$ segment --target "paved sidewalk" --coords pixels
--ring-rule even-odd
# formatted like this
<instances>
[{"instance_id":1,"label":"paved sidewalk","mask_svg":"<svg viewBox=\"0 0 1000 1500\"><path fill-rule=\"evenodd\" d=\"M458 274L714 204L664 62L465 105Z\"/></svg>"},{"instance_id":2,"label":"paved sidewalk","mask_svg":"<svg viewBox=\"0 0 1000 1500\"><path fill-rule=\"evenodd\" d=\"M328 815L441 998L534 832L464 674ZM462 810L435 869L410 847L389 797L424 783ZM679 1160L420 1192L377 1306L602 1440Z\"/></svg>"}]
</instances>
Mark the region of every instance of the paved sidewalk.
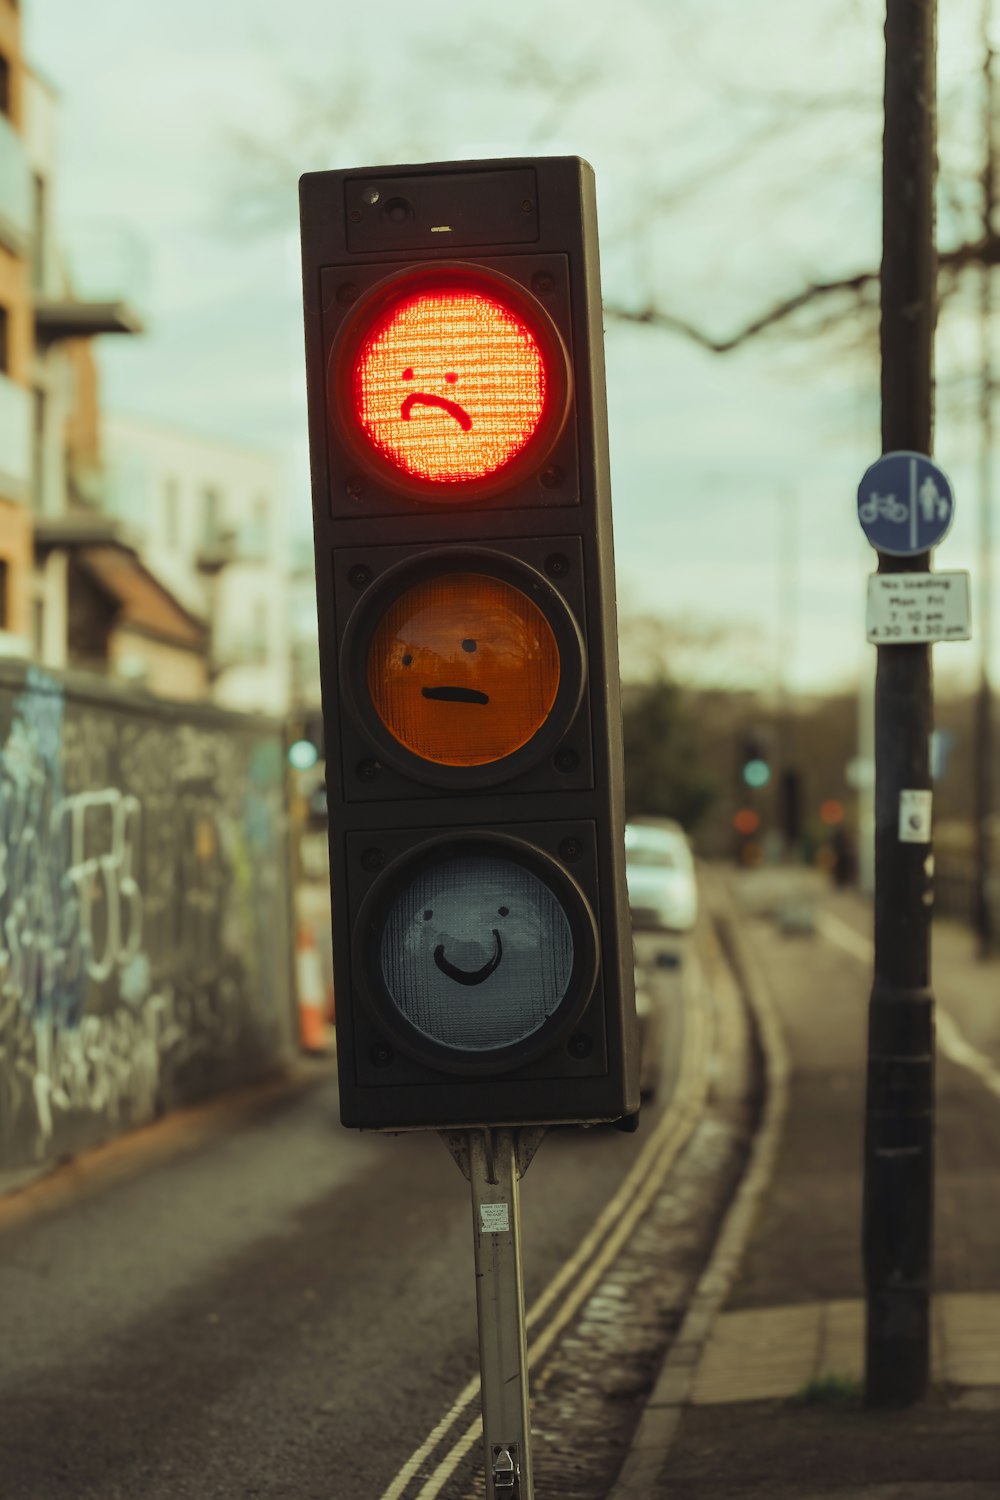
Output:
<instances>
[{"instance_id":1,"label":"paved sidewalk","mask_svg":"<svg viewBox=\"0 0 1000 1500\"><path fill-rule=\"evenodd\" d=\"M870 912L857 896L818 886L783 891L771 871L766 878L740 877L734 883L742 939L774 1007L788 1054L787 1110L776 1158L735 1281L704 1345L690 1351L694 1365L681 1408L665 1400L661 1416L670 1450L646 1494L693 1500L999 1500L1000 1480L1000 960L979 964L971 935L955 923L940 923L935 932L935 989L942 1007L937 1070L935 1260L931 1389L925 1401L905 1412L868 1411L863 1404L864 1289L861 1256L862 1151L867 1007L871 981ZM821 918L810 932L809 900Z\"/></svg>"},{"instance_id":2,"label":"paved sidewalk","mask_svg":"<svg viewBox=\"0 0 1000 1500\"><path fill-rule=\"evenodd\" d=\"M727 1312L717 1321L697 1372L691 1399L697 1406L793 1397L826 1381L847 1387L863 1382L865 1305L859 1299ZM931 1380L936 1384L1000 1389L1000 1293L986 1294L937 1294L932 1303Z\"/></svg>"}]
</instances>

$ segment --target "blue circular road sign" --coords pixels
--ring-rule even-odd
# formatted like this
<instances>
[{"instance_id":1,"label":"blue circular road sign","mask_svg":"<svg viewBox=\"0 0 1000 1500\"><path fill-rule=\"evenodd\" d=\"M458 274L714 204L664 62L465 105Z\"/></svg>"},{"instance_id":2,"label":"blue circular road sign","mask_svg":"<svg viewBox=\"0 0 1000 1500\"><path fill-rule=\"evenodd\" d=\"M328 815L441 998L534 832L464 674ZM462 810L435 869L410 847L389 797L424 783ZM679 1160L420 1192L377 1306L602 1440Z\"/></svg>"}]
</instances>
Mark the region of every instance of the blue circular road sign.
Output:
<instances>
[{"instance_id":1,"label":"blue circular road sign","mask_svg":"<svg viewBox=\"0 0 1000 1500\"><path fill-rule=\"evenodd\" d=\"M925 455L903 450L886 453L867 470L858 488L858 517L868 541L880 552L907 557L919 555L939 543L950 528L954 514L954 498L950 482L942 470Z\"/></svg>"}]
</instances>

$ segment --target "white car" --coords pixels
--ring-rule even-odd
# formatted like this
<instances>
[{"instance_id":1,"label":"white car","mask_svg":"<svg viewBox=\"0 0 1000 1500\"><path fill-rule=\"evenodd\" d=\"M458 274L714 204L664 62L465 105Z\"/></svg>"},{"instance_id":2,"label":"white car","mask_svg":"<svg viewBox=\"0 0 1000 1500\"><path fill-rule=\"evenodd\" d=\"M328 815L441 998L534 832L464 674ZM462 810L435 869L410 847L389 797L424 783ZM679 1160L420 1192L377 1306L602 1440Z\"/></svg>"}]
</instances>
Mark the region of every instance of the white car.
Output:
<instances>
[{"instance_id":1,"label":"white car","mask_svg":"<svg viewBox=\"0 0 1000 1500\"><path fill-rule=\"evenodd\" d=\"M633 928L686 933L693 928L697 916L698 900L694 860L688 839L680 825L664 818L647 822L629 822L625 828L626 875Z\"/></svg>"},{"instance_id":2,"label":"white car","mask_svg":"<svg viewBox=\"0 0 1000 1500\"><path fill-rule=\"evenodd\" d=\"M639 1034L640 1054L640 1096L643 1101L648 1101L655 1095L659 1081L660 1063L663 1044L663 1019L662 1006L657 1002L641 969L636 963L635 982L636 1010Z\"/></svg>"}]
</instances>

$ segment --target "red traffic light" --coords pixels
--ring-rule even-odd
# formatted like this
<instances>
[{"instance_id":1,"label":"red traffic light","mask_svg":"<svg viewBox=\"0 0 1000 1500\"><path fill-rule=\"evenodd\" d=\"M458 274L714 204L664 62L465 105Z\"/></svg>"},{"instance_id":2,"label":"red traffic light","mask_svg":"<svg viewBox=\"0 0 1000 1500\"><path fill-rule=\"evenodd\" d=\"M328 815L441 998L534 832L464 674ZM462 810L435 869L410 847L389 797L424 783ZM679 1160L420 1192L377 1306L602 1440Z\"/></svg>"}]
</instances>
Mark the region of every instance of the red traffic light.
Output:
<instances>
[{"instance_id":1,"label":"red traffic light","mask_svg":"<svg viewBox=\"0 0 1000 1500\"><path fill-rule=\"evenodd\" d=\"M733 815L732 824L736 832L744 836L750 836L757 832L760 826L760 816L755 810L747 808L741 808Z\"/></svg>"},{"instance_id":2,"label":"red traffic light","mask_svg":"<svg viewBox=\"0 0 1000 1500\"><path fill-rule=\"evenodd\" d=\"M351 313L333 350L333 418L360 462L392 485L447 503L510 482L512 476L542 463L565 422L570 390L569 366L565 348L546 310L524 289L500 274L460 266L408 269L376 285Z\"/></svg>"}]
</instances>

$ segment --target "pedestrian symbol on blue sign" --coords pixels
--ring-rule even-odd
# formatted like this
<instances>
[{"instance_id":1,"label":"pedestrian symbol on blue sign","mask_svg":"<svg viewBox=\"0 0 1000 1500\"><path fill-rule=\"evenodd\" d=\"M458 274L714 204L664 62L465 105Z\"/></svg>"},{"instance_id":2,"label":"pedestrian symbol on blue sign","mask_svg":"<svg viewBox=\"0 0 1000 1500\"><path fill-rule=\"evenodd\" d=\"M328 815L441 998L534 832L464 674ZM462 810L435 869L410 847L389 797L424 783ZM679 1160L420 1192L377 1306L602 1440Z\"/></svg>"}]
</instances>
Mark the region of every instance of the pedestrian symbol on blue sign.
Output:
<instances>
[{"instance_id":1,"label":"pedestrian symbol on blue sign","mask_svg":"<svg viewBox=\"0 0 1000 1500\"><path fill-rule=\"evenodd\" d=\"M867 539L878 551L897 556L915 556L938 544L950 528L954 514L954 499L950 482L942 470L925 455L907 451L886 453L867 470L858 488L858 516Z\"/></svg>"}]
</instances>

